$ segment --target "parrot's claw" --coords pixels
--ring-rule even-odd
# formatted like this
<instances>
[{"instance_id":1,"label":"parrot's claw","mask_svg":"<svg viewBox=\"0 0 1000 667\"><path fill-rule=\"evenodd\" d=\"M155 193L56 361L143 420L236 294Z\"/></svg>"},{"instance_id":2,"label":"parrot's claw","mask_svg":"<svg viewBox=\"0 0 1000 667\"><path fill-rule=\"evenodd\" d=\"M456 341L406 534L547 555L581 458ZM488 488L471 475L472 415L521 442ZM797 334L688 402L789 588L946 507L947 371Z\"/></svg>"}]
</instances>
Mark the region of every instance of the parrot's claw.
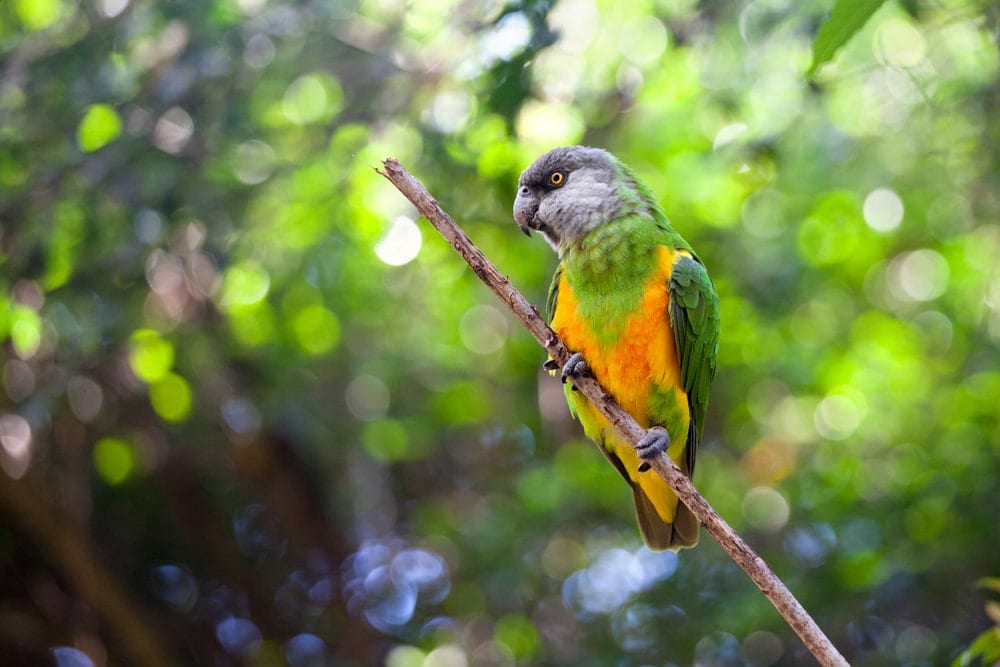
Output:
<instances>
[{"instance_id":1,"label":"parrot's claw","mask_svg":"<svg viewBox=\"0 0 1000 667\"><path fill-rule=\"evenodd\" d=\"M669 434L664 428L657 426L649 429L645 435L637 443L636 450L640 458L645 460L639 465L639 472L644 472L650 469L650 465L648 460L654 458L663 452L666 452L671 441Z\"/></svg>"},{"instance_id":2,"label":"parrot's claw","mask_svg":"<svg viewBox=\"0 0 1000 667\"><path fill-rule=\"evenodd\" d=\"M569 379L579 378L589 373L589 368L582 354L578 352L572 354L566 363L562 367L562 374L561 379L564 384Z\"/></svg>"},{"instance_id":3,"label":"parrot's claw","mask_svg":"<svg viewBox=\"0 0 1000 667\"><path fill-rule=\"evenodd\" d=\"M546 371L555 371L559 369L559 364L554 360L550 358L543 363L543 369Z\"/></svg>"}]
</instances>

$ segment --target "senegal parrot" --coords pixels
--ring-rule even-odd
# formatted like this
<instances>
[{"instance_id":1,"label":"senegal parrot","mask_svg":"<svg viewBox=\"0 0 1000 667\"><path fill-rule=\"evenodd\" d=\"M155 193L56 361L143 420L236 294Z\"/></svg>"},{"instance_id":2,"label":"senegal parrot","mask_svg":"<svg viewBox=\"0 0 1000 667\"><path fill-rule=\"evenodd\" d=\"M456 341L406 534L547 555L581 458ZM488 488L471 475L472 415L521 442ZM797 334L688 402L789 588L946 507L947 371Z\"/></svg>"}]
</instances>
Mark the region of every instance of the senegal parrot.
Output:
<instances>
[{"instance_id":1,"label":"senegal parrot","mask_svg":"<svg viewBox=\"0 0 1000 667\"><path fill-rule=\"evenodd\" d=\"M673 229L650 190L618 159L602 149L576 146L556 148L538 158L520 176L513 217L523 232L539 231L560 256L549 293L548 306L550 324L573 354L562 369L563 381L589 372L647 432L636 451L569 382L565 391L571 412L631 487L640 531L650 549L676 549L697 544L700 524L659 475L641 461L665 451L689 477L693 473L697 449L703 430L710 387L716 368L720 323L718 295L704 266L685 240ZM551 360L545 366L553 371L557 368Z\"/></svg>"}]
</instances>

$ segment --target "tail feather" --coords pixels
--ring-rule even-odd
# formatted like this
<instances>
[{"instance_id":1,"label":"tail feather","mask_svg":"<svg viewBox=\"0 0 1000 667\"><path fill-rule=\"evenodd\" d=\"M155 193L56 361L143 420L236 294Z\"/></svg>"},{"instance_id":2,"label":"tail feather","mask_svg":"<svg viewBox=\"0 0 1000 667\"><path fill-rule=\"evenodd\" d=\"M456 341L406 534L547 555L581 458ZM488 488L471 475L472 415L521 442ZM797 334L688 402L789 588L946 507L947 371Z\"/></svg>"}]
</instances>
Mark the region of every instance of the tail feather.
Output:
<instances>
[{"instance_id":1,"label":"tail feather","mask_svg":"<svg viewBox=\"0 0 1000 667\"><path fill-rule=\"evenodd\" d=\"M637 484L632 484L633 496L639 528L644 541L649 548L654 550L679 549L696 545L699 539L700 526L697 520L684 504L678 501L673 522L664 521L648 497Z\"/></svg>"},{"instance_id":2,"label":"tail feather","mask_svg":"<svg viewBox=\"0 0 1000 667\"><path fill-rule=\"evenodd\" d=\"M700 524L687 507L680 502L667 483L653 471L639 472L641 462L634 448L626 441L613 440L605 441L602 433L597 437L591 436L597 442L607 443L597 447L630 485L641 535L647 546L654 550L677 549L695 546L699 540ZM680 453L675 455L671 451L671 455L687 474L687 459ZM667 521L664 516L673 518Z\"/></svg>"}]
</instances>

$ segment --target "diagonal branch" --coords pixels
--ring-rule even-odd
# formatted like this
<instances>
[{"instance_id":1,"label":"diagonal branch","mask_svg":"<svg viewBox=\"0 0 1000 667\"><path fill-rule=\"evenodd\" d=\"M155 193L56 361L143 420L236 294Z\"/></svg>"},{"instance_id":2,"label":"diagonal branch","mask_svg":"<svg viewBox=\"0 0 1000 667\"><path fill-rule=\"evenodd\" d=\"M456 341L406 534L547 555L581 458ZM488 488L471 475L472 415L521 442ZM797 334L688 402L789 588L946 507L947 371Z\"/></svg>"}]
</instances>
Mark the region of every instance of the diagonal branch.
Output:
<instances>
[{"instance_id":1,"label":"diagonal branch","mask_svg":"<svg viewBox=\"0 0 1000 667\"><path fill-rule=\"evenodd\" d=\"M652 468L666 481L677 495L775 607L823 667L847 667L848 663L832 644L808 613L770 568L709 504L669 456L663 454L649 461ZM554 360L562 367L571 354L555 333L542 319L537 309L522 296L473 243L415 177L393 158L383 160L384 171L376 170L391 182L445 238L465 260L479 277L507 305ZM628 440L634 447L645 432L592 377L582 377L573 380L577 387Z\"/></svg>"}]
</instances>

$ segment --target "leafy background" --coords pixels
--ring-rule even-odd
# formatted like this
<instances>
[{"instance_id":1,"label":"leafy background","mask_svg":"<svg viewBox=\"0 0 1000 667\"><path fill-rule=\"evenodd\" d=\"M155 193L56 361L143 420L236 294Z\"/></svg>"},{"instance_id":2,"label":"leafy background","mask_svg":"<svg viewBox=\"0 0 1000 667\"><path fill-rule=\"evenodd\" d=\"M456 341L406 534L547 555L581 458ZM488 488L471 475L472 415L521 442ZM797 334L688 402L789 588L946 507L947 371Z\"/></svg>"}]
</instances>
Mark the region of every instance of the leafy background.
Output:
<instances>
[{"instance_id":1,"label":"leafy background","mask_svg":"<svg viewBox=\"0 0 1000 667\"><path fill-rule=\"evenodd\" d=\"M810 662L799 641L711 538L680 554L652 554L640 545L625 487L568 418L557 381L540 373L541 351L373 167L390 154L414 171L516 285L541 304L555 259L547 246L518 234L510 215L517 173L545 148L570 142L605 146L633 165L710 268L723 300L721 360L695 483L797 594L853 665L928 665L949 663L990 625L976 580L1000 573L998 370L1000 331L1000 87L996 5L983 0L838 3L840 11L873 13L864 26L831 38L827 2L549 1L333 0L12 0L0 4L0 323L4 352L0 408L0 653L4 664L391 665L796 665Z\"/></svg>"}]
</instances>

